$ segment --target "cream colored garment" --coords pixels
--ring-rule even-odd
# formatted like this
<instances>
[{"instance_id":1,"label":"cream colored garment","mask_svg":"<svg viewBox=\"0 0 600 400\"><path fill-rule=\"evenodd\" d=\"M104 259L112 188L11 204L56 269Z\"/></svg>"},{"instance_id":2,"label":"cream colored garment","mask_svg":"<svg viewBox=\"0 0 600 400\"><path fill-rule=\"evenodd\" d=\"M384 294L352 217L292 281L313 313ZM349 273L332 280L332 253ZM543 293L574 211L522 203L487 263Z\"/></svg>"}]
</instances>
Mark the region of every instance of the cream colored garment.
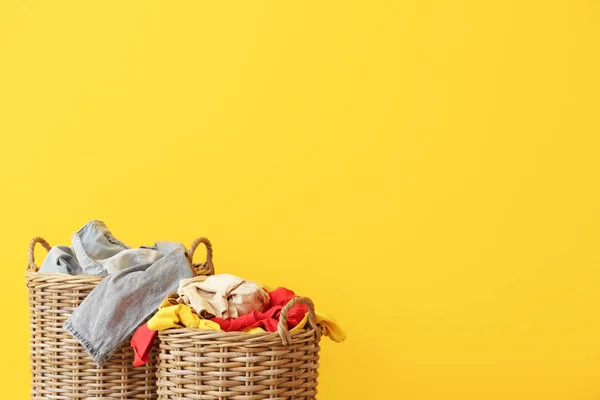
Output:
<instances>
[{"instance_id":1,"label":"cream colored garment","mask_svg":"<svg viewBox=\"0 0 600 400\"><path fill-rule=\"evenodd\" d=\"M257 284L229 274L219 274L208 277L200 276L181 281L177 292L184 302L192 307L198 314L204 318L216 317L224 319L237 318L255 311L261 312L270 301L269 295L262 287Z\"/></svg>"}]
</instances>

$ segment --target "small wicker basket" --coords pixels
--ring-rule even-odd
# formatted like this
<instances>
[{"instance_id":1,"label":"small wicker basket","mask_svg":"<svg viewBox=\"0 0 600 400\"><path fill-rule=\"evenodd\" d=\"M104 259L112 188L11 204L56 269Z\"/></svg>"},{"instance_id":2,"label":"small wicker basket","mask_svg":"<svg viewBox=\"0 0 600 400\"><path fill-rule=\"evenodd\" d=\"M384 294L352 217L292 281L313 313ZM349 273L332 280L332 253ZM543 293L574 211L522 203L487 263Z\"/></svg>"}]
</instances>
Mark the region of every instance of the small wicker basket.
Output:
<instances>
[{"instance_id":1,"label":"small wicker basket","mask_svg":"<svg viewBox=\"0 0 600 400\"><path fill-rule=\"evenodd\" d=\"M48 399L59 400L82 399L156 399L156 365L152 362L142 367L133 367L134 354L127 340L102 367L96 367L82 345L63 329L63 325L74 310L105 276L81 275L71 275L55 273L39 273L34 260L34 248L38 242L49 251L51 246L42 238L36 237L29 244L29 263L26 275L26 280L29 293L30 328L31 388L31 398L37 400ZM206 244L207 258L205 262L196 266L196 273L209 275L215 273L212 261L212 247L207 238L198 238L191 244L188 255L191 262L195 250L200 243Z\"/></svg>"},{"instance_id":2,"label":"small wicker basket","mask_svg":"<svg viewBox=\"0 0 600 400\"><path fill-rule=\"evenodd\" d=\"M229 400L258 400L267 399L290 400L304 400L315 399L317 389L320 329L315 322L314 306L310 299L301 297L293 299L282 309L277 333L219 332L187 328L159 331L160 348L157 377L157 381L159 399ZM309 312L308 320L310 327L290 333L287 329L287 318L289 310L296 304L307 304Z\"/></svg>"}]
</instances>

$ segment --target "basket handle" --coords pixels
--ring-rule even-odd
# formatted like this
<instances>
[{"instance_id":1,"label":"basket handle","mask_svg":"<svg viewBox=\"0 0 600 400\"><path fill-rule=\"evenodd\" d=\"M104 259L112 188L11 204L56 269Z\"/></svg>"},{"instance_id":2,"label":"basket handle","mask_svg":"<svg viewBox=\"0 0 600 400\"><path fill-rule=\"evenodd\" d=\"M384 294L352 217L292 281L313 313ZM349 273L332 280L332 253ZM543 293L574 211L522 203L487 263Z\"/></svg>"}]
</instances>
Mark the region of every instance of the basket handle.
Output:
<instances>
[{"instance_id":1,"label":"basket handle","mask_svg":"<svg viewBox=\"0 0 600 400\"><path fill-rule=\"evenodd\" d=\"M35 262L34 249L35 251L35 244L39 243L49 252L51 249L51 247L47 241L41 237L35 237L29 242L28 253L28 266L27 271L34 272L38 272L38 267Z\"/></svg>"},{"instance_id":2,"label":"basket handle","mask_svg":"<svg viewBox=\"0 0 600 400\"><path fill-rule=\"evenodd\" d=\"M201 243L205 245L207 253L206 259L204 263L199 264L195 269L202 270L202 275L214 275L214 267L212 259L213 255L213 250L211 242L205 237L197 237L191 244L189 248L188 255L189 261L193 265L193 257L196 249Z\"/></svg>"},{"instance_id":3,"label":"basket handle","mask_svg":"<svg viewBox=\"0 0 600 400\"><path fill-rule=\"evenodd\" d=\"M288 316L289 311L297 304L305 304L308 308L308 321L310 325L315 331L317 336L317 341L320 337L321 333L320 328L316 325L314 304L313 304L312 300L306 297L296 297L291 300L282 308L279 319L277 330L278 333L281 338L284 345L291 343L291 336L287 328Z\"/></svg>"}]
</instances>

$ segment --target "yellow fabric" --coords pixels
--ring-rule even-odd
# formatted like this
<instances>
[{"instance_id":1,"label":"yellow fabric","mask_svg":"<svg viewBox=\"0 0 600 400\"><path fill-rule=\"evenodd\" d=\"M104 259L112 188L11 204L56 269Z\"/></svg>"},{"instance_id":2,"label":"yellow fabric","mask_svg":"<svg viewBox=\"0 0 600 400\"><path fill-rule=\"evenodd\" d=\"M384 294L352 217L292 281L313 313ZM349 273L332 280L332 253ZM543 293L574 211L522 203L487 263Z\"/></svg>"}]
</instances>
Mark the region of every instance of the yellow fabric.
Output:
<instances>
[{"instance_id":1,"label":"yellow fabric","mask_svg":"<svg viewBox=\"0 0 600 400\"><path fill-rule=\"evenodd\" d=\"M304 328L308 321L308 312L303 318L295 327L290 330L290 334L291 333L295 332Z\"/></svg>"},{"instance_id":2,"label":"yellow fabric","mask_svg":"<svg viewBox=\"0 0 600 400\"><path fill-rule=\"evenodd\" d=\"M169 296L170 297L166 297L161 303L158 308L159 310L162 308L172 306L179 304L177 300L176 299Z\"/></svg>"},{"instance_id":3,"label":"yellow fabric","mask_svg":"<svg viewBox=\"0 0 600 400\"><path fill-rule=\"evenodd\" d=\"M339 324L334 318L329 315L325 314L315 310L315 320L318 325L322 328L322 334L328 337L335 342L343 342L346 338L346 334L342 329Z\"/></svg>"},{"instance_id":4,"label":"yellow fabric","mask_svg":"<svg viewBox=\"0 0 600 400\"><path fill-rule=\"evenodd\" d=\"M215 322L208 320L204 319L200 319L199 324L199 325L195 328L203 330L208 330L221 331L220 325Z\"/></svg>"},{"instance_id":5,"label":"yellow fabric","mask_svg":"<svg viewBox=\"0 0 600 400\"><path fill-rule=\"evenodd\" d=\"M267 331L260 327L254 327L256 328L251 328L243 331L243 332L248 333L267 333L265 332Z\"/></svg>"},{"instance_id":6,"label":"yellow fabric","mask_svg":"<svg viewBox=\"0 0 600 400\"><path fill-rule=\"evenodd\" d=\"M181 328L185 327L190 328L195 328L199 329L221 331L220 326L216 323L212 321L199 318L188 305L178 304L177 305L163 306L158 311L148 322L148 328L152 330L162 330L174 328ZM167 301L165 300L161 306Z\"/></svg>"}]
</instances>

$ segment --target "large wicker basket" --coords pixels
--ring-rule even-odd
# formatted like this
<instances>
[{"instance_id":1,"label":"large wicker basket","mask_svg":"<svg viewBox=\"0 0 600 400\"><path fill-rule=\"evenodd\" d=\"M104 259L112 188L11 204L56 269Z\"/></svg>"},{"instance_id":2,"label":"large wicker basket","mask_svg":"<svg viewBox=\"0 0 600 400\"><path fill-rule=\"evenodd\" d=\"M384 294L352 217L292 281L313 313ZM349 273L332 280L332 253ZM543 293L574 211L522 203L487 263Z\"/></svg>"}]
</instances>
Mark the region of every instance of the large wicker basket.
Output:
<instances>
[{"instance_id":1,"label":"large wicker basket","mask_svg":"<svg viewBox=\"0 0 600 400\"><path fill-rule=\"evenodd\" d=\"M152 363L136 368L132 364L134 356L128 340L114 353L109 361L99 368L93 362L79 342L63 329L63 325L74 310L97 285L105 277L88 275L72 275L53 273L39 273L34 260L34 247L38 242L49 251L51 246L43 239L36 236L31 242L29 248L29 264L26 276L27 286L29 291L31 380L31 398L60 400L79 399L156 399L156 364ZM195 250L200 243L205 243L207 250L207 262L197 265L196 272L203 274L211 274L215 272L212 262L212 246L206 238L198 238L192 244L187 255L191 261Z\"/></svg>"},{"instance_id":2,"label":"large wicker basket","mask_svg":"<svg viewBox=\"0 0 600 400\"><path fill-rule=\"evenodd\" d=\"M158 399L230 400L259 400L264 399L293 400L304 400L315 399L317 391L320 329L315 323L314 306L309 298L294 298L282 309L277 333L218 332L185 328L159 331L160 347L158 370ZM287 314L295 304L307 304L309 311L309 328L290 333L287 329Z\"/></svg>"}]
</instances>

